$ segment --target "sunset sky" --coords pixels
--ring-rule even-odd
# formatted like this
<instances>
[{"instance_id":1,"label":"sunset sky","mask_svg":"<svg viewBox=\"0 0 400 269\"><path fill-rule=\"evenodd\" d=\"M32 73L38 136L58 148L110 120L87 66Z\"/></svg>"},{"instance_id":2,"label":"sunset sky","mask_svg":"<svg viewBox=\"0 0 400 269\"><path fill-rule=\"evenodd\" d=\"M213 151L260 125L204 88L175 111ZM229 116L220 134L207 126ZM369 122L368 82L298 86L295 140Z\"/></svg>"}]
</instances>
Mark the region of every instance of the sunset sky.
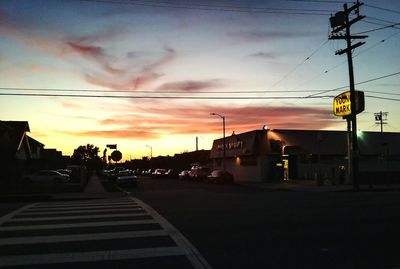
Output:
<instances>
[{"instance_id":1,"label":"sunset sky","mask_svg":"<svg viewBox=\"0 0 400 269\"><path fill-rule=\"evenodd\" d=\"M30 135L48 148L56 148L68 156L80 145L91 143L103 150L106 144L117 144L125 159L138 158L149 155L149 144L153 149L153 156L179 153L195 150L195 139L199 136L199 149L210 149L213 140L222 136L222 119L209 113L213 112L226 116L226 135L260 129L265 125L273 129L323 129L346 130L346 121L332 115L333 96L348 90L348 69L345 55L337 56L334 52L346 46L343 40L328 40L330 15L342 10L344 1L266 1L145 1L13 0L0 3L0 120L28 121L31 129ZM357 90L365 91L366 99L365 111L358 116L358 126L360 130L379 131L374 119L374 113L381 111L388 112L388 123L384 127L385 131L400 132L400 0L364 0L359 13L367 17L352 26L352 34L371 30L365 44L354 51L355 82ZM37 94L53 96L27 96L27 94ZM312 95L321 98L303 98Z\"/></svg>"}]
</instances>

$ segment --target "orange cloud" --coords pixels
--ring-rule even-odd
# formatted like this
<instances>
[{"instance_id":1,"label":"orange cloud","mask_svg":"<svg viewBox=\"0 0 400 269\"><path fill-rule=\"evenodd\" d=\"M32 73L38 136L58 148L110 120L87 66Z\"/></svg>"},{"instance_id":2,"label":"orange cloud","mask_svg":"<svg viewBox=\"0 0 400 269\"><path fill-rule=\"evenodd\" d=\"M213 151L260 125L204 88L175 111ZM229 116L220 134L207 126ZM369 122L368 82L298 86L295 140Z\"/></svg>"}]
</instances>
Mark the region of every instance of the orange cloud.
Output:
<instances>
[{"instance_id":1,"label":"orange cloud","mask_svg":"<svg viewBox=\"0 0 400 269\"><path fill-rule=\"evenodd\" d=\"M136 107L136 113L132 114L119 115L118 117L100 120L99 123L105 131L101 130L97 131L86 131L75 133L76 135L93 136L98 136L110 138L128 138L140 140L142 139L157 138L170 135L188 135L217 134L221 132L221 119L209 115L211 111L226 116L226 132L228 134L234 131L238 133L262 128L263 125L267 125L271 128L280 129L321 129L329 127L337 123L329 110L314 108L290 107L222 107L206 106L193 108L187 107L174 107L173 104L167 104L161 105L160 103L153 106L148 106L145 108ZM129 111L129 106L125 108Z\"/></svg>"}]
</instances>

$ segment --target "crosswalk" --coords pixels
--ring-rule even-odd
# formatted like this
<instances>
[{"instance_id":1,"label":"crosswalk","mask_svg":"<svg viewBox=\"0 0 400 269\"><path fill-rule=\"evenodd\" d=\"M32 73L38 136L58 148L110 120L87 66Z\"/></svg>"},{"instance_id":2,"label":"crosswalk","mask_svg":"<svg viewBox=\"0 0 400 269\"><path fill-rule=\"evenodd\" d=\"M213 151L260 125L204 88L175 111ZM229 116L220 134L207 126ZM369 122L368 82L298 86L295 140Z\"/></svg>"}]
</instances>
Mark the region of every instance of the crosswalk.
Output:
<instances>
[{"instance_id":1,"label":"crosswalk","mask_svg":"<svg viewBox=\"0 0 400 269\"><path fill-rule=\"evenodd\" d=\"M188 268L205 269L211 267L194 246L176 229L165 219L149 206L138 199L131 197L42 203L29 204L0 218L0 268L69 268L73 266L77 268L108 268L116 266L122 268Z\"/></svg>"}]
</instances>

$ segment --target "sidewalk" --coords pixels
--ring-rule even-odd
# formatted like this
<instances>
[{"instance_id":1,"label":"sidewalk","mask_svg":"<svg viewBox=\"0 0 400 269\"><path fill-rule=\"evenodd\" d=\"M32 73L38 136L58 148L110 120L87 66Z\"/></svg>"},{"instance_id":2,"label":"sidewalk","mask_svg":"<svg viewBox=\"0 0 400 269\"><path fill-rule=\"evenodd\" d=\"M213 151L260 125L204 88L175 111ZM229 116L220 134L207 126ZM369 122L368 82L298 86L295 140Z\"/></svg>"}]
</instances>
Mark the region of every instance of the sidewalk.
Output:
<instances>
[{"instance_id":1,"label":"sidewalk","mask_svg":"<svg viewBox=\"0 0 400 269\"><path fill-rule=\"evenodd\" d=\"M89 180L86 186L82 192L72 193L64 193L52 194L52 199L57 200L83 199L98 199L115 197L119 197L125 195L119 192L107 192L104 188L102 183L97 175L92 175Z\"/></svg>"},{"instance_id":2,"label":"sidewalk","mask_svg":"<svg viewBox=\"0 0 400 269\"><path fill-rule=\"evenodd\" d=\"M63 200L67 200L90 199L100 199L105 198L120 197L126 195L120 192L107 192L104 188L100 180L96 175L92 175L83 191L65 192L60 192L28 193L29 192L21 193L15 193L5 194L0 195L0 202L35 202L40 201Z\"/></svg>"},{"instance_id":3,"label":"sidewalk","mask_svg":"<svg viewBox=\"0 0 400 269\"><path fill-rule=\"evenodd\" d=\"M244 186L255 188L264 189L274 191L283 191L306 192L351 192L355 191L352 185L347 184L343 185L317 185L316 180L286 180L288 181L274 182L240 182L236 184ZM360 185L358 191L364 192L383 191L400 191L400 186L396 185L375 185L371 186L367 185Z\"/></svg>"}]
</instances>

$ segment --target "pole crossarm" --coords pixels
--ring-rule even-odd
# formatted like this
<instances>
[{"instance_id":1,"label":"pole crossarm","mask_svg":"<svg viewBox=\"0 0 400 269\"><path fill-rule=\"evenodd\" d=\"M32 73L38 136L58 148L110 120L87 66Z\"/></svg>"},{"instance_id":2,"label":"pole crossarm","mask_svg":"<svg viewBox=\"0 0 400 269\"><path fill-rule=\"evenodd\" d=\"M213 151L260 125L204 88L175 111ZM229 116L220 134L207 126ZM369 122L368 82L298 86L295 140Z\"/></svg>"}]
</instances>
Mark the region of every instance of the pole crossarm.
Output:
<instances>
[{"instance_id":1,"label":"pole crossarm","mask_svg":"<svg viewBox=\"0 0 400 269\"><path fill-rule=\"evenodd\" d=\"M344 24L332 30L332 33L337 33L341 31L346 29L346 27L349 27L353 24L365 18L367 16L357 16L357 17L347 23L347 22Z\"/></svg>"},{"instance_id":2,"label":"pole crossarm","mask_svg":"<svg viewBox=\"0 0 400 269\"><path fill-rule=\"evenodd\" d=\"M355 44L350 46L349 48L342 49L335 52L335 55L341 55L348 52L350 49L350 51L366 43L364 42L359 42Z\"/></svg>"},{"instance_id":3,"label":"pole crossarm","mask_svg":"<svg viewBox=\"0 0 400 269\"><path fill-rule=\"evenodd\" d=\"M341 39L342 40L346 40L347 38L354 39L364 39L368 37L368 35L362 35L352 36L348 37L344 35L332 35L327 38L330 40L337 40Z\"/></svg>"}]
</instances>

